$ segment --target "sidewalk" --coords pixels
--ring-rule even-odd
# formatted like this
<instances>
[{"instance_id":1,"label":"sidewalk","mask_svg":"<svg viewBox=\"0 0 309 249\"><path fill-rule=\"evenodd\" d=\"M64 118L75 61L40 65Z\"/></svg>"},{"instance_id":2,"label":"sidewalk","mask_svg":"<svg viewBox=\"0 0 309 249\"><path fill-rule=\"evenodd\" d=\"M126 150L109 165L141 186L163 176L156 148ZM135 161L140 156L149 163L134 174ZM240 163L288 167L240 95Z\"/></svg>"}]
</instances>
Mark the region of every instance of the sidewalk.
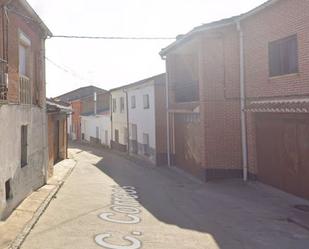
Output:
<instances>
[{"instance_id":1,"label":"sidewalk","mask_svg":"<svg viewBox=\"0 0 309 249\"><path fill-rule=\"evenodd\" d=\"M34 225L35 225L38 220L51 201L55 196L63 184L66 178L70 174L74 167L76 163L73 159L67 159L55 165L54 170L54 176L48 180L47 184L34 192L28 197L20 204L6 221L0 223L0 249L14 248L18 248Z\"/></svg>"}]
</instances>

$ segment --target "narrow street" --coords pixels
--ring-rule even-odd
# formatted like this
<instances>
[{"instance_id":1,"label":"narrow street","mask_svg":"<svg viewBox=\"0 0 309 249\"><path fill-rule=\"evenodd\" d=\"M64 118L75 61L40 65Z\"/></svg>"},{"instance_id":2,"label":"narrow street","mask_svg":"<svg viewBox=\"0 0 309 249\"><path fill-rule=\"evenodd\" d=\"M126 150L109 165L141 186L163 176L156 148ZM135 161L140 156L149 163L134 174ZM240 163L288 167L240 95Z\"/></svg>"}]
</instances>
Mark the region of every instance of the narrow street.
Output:
<instances>
[{"instance_id":1,"label":"narrow street","mask_svg":"<svg viewBox=\"0 0 309 249\"><path fill-rule=\"evenodd\" d=\"M148 248L165 249L169 248L178 249L238 249L242 248L285 249L307 249L309 241L309 231L287 221L287 216L291 203L283 201L284 197L273 194L268 190L255 188L254 184L245 186L239 181L226 181L218 183L214 182L206 184L199 183L173 170L146 165L136 164L114 153L95 148L83 146L74 146L70 150L78 164L64 185L38 222L24 243L21 249L94 249L103 248L126 249ZM128 195L124 196L124 189Z\"/></svg>"}]
</instances>

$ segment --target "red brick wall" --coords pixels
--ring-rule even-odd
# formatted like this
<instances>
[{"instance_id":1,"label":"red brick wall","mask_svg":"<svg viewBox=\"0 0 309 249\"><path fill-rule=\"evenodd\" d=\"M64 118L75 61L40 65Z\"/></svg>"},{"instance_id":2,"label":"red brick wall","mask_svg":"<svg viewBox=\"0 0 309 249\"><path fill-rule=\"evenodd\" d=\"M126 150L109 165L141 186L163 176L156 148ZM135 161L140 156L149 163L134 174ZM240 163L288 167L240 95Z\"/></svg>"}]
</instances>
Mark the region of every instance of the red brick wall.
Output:
<instances>
[{"instance_id":1,"label":"red brick wall","mask_svg":"<svg viewBox=\"0 0 309 249\"><path fill-rule=\"evenodd\" d=\"M246 76L246 91L247 97L266 97L309 94L309 88L308 80L309 76L309 18L309 2L306 0L282 0L277 3L267 8L255 15L243 21L242 24L244 32ZM269 78L268 59L268 43L297 33L298 39L299 65L299 73L297 74Z\"/></svg>"},{"instance_id":2,"label":"red brick wall","mask_svg":"<svg viewBox=\"0 0 309 249\"><path fill-rule=\"evenodd\" d=\"M81 111L82 107L81 102L80 100L76 100L76 101L71 102L73 111L72 118L72 122L73 130L75 131L77 140L81 140L81 117L80 117L82 110Z\"/></svg>"},{"instance_id":3,"label":"red brick wall","mask_svg":"<svg viewBox=\"0 0 309 249\"><path fill-rule=\"evenodd\" d=\"M309 94L309 83L308 85L309 74L309 1L305 0L281 0L272 6L265 9L257 14L246 19L242 23L242 27L244 31L245 61L245 70L246 96L250 99L267 97L272 98L288 96L300 96ZM298 38L299 73L269 78L268 47L269 42L290 36L296 34ZM257 163L257 159L255 125L255 115L248 112L247 119L248 149L249 171L254 174L258 174Z\"/></svg>"},{"instance_id":4,"label":"red brick wall","mask_svg":"<svg viewBox=\"0 0 309 249\"><path fill-rule=\"evenodd\" d=\"M217 30L204 36L202 40L202 55L201 62L202 78L200 91L203 116L202 116L205 133L205 167L212 169L241 169L241 152L240 119L239 82L239 39L234 25L233 27Z\"/></svg>"},{"instance_id":5,"label":"red brick wall","mask_svg":"<svg viewBox=\"0 0 309 249\"><path fill-rule=\"evenodd\" d=\"M42 51L41 39L43 38L43 33L39 30L38 25L33 24L21 17L9 11L8 14L9 20L8 31L9 29L8 38L9 42L8 43L9 80L8 99L9 103L19 103L19 31L23 32L31 41L30 64L30 76L34 89L38 89L38 93L39 105L42 106L45 95L45 86L44 88L45 80L42 76L42 72L44 65L41 61L41 56L44 51ZM26 16L29 16L29 13L23 9L17 1L13 1L12 3L17 9L21 13ZM0 31L1 49L1 55L3 59L3 52L2 48L3 42L2 17L3 12L0 12L1 27ZM37 65L37 68L34 66Z\"/></svg>"}]
</instances>

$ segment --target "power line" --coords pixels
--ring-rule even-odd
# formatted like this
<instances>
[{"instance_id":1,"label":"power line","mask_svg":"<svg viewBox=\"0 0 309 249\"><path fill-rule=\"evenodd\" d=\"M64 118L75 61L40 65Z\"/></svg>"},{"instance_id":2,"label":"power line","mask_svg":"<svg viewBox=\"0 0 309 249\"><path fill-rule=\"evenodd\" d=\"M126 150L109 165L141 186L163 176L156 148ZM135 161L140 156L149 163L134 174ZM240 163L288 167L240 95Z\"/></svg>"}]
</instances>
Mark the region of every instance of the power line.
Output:
<instances>
[{"instance_id":1,"label":"power line","mask_svg":"<svg viewBox=\"0 0 309 249\"><path fill-rule=\"evenodd\" d=\"M131 36L133 37L127 36L94 36L74 35L52 35L52 36L48 38L55 38L74 39L92 39L111 40L173 40L176 38L174 37L137 37ZM33 18L25 15L18 11L13 8L8 8L8 10L28 20L36 23L41 24L40 22Z\"/></svg>"},{"instance_id":2,"label":"power line","mask_svg":"<svg viewBox=\"0 0 309 249\"><path fill-rule=\"evenodd\" d=\"M173 40L176 38L168 37L138 37L114 36L89 36L69 35L54 35L50 38L56 38L75 39L95 39L114 40Z\"/></svg>"},{"instance_id":3,"label":"power line","mask_svg":"<svg viewBox=\"0 0 309 249\"><path fill-rule=\"evenodd\" d=\"M89 82L91 81L81 76L72 70L68 68L66 68L62 66L45 56L45 59L51 64L60 70L68 74L70 74L70 75L83 81L87 81Z\"/></svg>"}]
</instances>

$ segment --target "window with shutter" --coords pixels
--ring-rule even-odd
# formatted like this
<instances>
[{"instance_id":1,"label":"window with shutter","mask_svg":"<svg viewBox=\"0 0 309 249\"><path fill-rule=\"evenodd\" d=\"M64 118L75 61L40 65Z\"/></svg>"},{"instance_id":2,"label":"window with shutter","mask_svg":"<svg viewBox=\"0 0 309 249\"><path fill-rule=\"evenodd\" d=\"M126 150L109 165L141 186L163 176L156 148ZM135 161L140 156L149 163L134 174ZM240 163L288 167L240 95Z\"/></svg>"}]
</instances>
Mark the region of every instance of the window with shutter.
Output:
<instances>
[{"instance_id":1,"label":"window with shutter","mask_svg":"<svg viewBox=\"0 0 309 249\"><path fill-rule=\"evenodd\" d=\"M298 73L298 54L297 35L293 35L286 38L282 39L269 43L269 76L271 77L283 75L287 74Z\"/></svg>"}]
</instances>

